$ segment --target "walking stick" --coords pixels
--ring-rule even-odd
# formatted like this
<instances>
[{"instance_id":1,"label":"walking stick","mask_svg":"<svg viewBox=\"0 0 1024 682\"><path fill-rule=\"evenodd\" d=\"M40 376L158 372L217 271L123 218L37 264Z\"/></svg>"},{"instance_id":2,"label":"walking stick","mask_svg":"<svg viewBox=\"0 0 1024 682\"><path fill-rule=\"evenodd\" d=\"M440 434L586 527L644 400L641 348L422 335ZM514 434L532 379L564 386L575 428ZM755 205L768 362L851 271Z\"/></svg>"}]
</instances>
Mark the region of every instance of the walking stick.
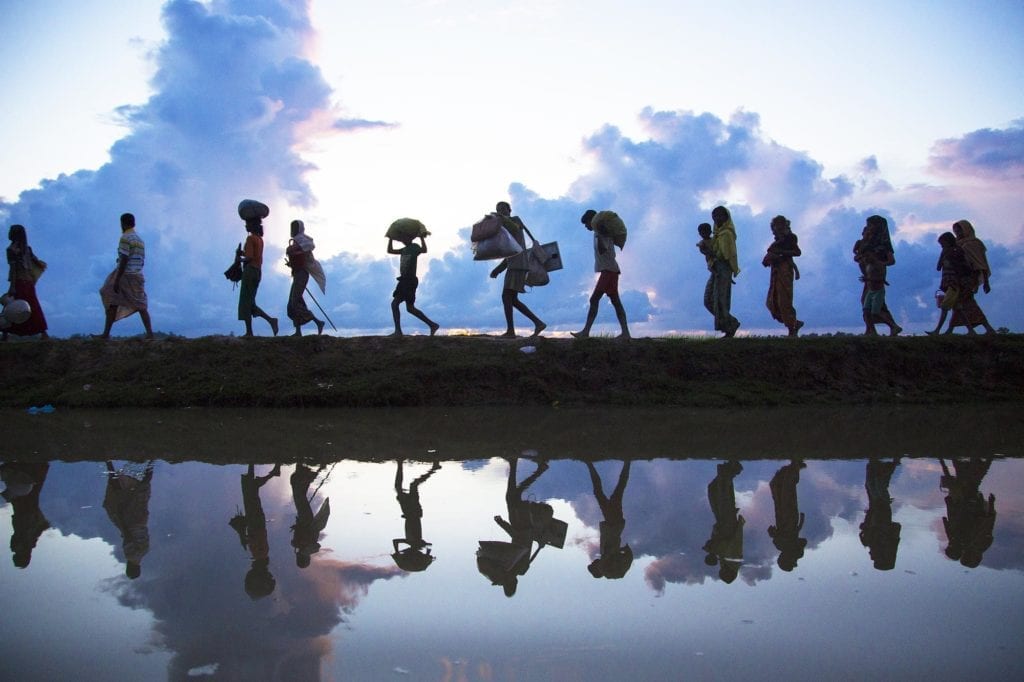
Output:
<instances>
[{"instance_id":1,"label":"walking stick","mask_svg":"<svg viewBox=\"0 0 1024 682\"><path fill-rule=\"evenodd\" d=\"M335 331L338 331L337 327L334 324L323 308L309 290L307 286L305 289L305 293L308 294L313 301L320 310Z\"/></svg>"}]
</instances>

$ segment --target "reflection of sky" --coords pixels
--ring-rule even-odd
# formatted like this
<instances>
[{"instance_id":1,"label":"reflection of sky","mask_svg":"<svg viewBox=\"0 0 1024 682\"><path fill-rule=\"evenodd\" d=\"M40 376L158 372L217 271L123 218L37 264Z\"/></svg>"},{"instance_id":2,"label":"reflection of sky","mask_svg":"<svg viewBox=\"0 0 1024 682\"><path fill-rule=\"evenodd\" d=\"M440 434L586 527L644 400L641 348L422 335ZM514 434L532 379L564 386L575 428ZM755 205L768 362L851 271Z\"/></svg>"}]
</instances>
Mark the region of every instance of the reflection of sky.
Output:
<instances>
[{"instance_id":1,"label":"reflection of sky","mask_svg":"<svg viewBox=\"0 0 1024 682\"><path fill-rule=\"evenodd\" d=\"M946 509L937 460L904 459L889 483L894 519L902 525L895 569L877 572L858 536L866 506L865 461L809 461L797 487L807 551L790 574L775 567L778 553L765 529L776 520L769 482L784 461L748 461L734 481L738 511L746 519L740 580L727 585L702 560L714 520L706 495L717 461L634 461L624 500L625 533L637 559L623 580L594 580L586 566L597 555L600 515L584 463L557 459L524 497L549 501L569 527L565 549L543 548L511 599L476 570L476 541L508 539L492 517L508 517L504 496L507 464L501 460L446 464L420 487L424 536L438 559L423 573L403 574L390 558L392 538L403 537L404 527L394 489L395 464L338 463L313 503L329 496L332 513L310 568L297 569L290 544L294 516L288 466L261 490L276 588L268 598L251 600L242 588L250 557L227 522L242 505L239 478L245 467L157 463L149 509L150 546L139 580L126 580L120 536L103 509L103 463L52 464L39 503L52 527L41 536L26 570L0 561L0 602L5 606L0 649L6 679L56 679L78 670L80 677L149 679L166 669L173 680L202 668L224 677L311 679L389 679L404 669L417 679L463 674L467 679L552 677L674 679L683 668L695 677L759 677L767 664L777 677L840 676L974 675L983 670L1018 679L1023 672L1015 641L1024 624L1024 519L1021 492L1024 460L997 460L979 489L996 495L995 539L980 568L970 570L944 557ZM610 494L622 463L602 462L596 465ZM11 530L11 504L0 507L0 531ZM405 486L429 466L406 464ZM533 464L522 461L520 480L533 471Z\"/></svg>"}]
</instances>

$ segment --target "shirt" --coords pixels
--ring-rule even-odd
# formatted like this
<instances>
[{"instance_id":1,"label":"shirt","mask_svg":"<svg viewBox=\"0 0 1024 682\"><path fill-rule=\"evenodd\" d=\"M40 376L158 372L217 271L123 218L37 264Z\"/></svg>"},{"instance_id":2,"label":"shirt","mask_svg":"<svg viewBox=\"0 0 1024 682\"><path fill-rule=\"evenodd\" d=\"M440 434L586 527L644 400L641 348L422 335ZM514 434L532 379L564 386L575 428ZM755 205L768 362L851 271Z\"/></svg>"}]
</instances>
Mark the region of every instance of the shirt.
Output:
<instances>
[{"instance_id":1,"label":"shirt","mask_svg":"<svg viewBox=\"0 0 1024 682\"><path fill-rule=\"evenodd\" d=\"M139 237L134 228L122 232L118 247L118 257L127 257L127 263L124 274L137 274L142 272L144 266L145 256L145 248L143 240Z\"/></svg>"},{"instance_id":2,"label":"shirt","mask_svg":"<svg viewBox=\"0 0 1024 682\"><path fill-rule=\"evenodd\" d=\"M620 269L616 260L614 239L610 236L594 233L595 272L608 272L619 273Z\"/></svg>"},{"instance_id":3,"label":"shirt","mask_svg":"<svg viewBox=\"0 0 1024 682\"><path fill-rule=\"evenodd\" d=\"M401 277L415 277L417 268L417 257L421 254L423 250L421 246L415 243L411 243L400 250L400 271L399 273Z\"/></svg>"}]
</instances>

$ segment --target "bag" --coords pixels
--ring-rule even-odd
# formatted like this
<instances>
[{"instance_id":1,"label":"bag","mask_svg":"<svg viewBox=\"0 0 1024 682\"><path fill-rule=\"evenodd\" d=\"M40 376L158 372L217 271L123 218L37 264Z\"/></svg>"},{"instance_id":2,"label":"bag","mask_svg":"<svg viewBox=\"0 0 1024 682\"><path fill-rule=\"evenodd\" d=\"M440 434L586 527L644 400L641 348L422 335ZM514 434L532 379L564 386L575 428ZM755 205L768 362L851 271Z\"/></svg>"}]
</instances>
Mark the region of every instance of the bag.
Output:
<instances>
[{"instance_id":1,"label":"bag","mask_svg":"<svg viewBox=\"0 0 1024 682\"><path fill-rule=\"evenodd\" d=\"M401 241L415 239L421 237L427 237L429 233L423 223L417 220L409 218L400 218L392 223L386 232L385 236L390 239Z\"/></svg>"},{"instance_id":2,"label":"bag","mask_svg":"<svg viewBox=\"0 0 1024 682\"><path fill-rule=\"evenodd\" d=\"M606 210L597 213L592 220L591 225L595 231L601 234L612 237L613 241L620 249L624 248L627 236L627 229L623 221L615 212Z\"/></svg>"},{"instance_id":3,"label":"bag","mask_svg":"<svg viewBox=\"0 0 1024 682\"><path fill-rule=\"evenodd\" d=\"M38 259L33 256L31 259L31 264L29 268L29 272L33 282L37 282L45 271L48 265L43 261Z\"/></svg>"},{"instance_id":4,"label":"bag","mask_svg":"<svg viewBox=\"0 0 1024 682\"><path fill-rule=\"evenodd\" d=\"M250 199L244 199L239 204L237 209L239 217L245 221L268 218L269 214L269 208L264 204L258 201Z\"/></svg>"},{"instance_id":5,"label":"bag","mask_svg":"<svg viewBox=\"0 0 1024 682\"><path fill-rule=\"evenodd\" d=\"M241 262L236 259L228 269L224 273L225 278L234 283L241 282L243 269Z\"/></svg>"},{"instance_id":6,"label":"bag","mask_svg":"<svg viewBox=\"0 0 1024 682\"><path fill-rule=\"evenodd\" d=\"M505 228L501 227L494 236L481 241L472 243L472 248L474 255L474 260L479 261L484 260L503 259L520 253L524 250Z\"/></svg>"},{"instance_id":7,"label":"bag","mask_svg":"<svg viewBox=\"0 0 1024 682\"><path fill-rule=\"evenodd\" d=\"M472 226L471 235L471 242L477 242L483 241L494 236L502 226L501 216L495 213L490 213Z\"/></svg>"},{"instance_id":8,"label":"bag","mask_svg":"<svg viewBox=\"0 0 1024 682\"><path fill-rule=\"evenodd\" d=\"M557 241L544 244L540 247L547 253L547 258L544 262L544 268L549 272L562 269L563 265Z\"/></svg>"},{"instance_id":9,"label":"bag","mask_svg":"<svg viewBox=\"0 0 1024 682\"><path fill-rule=\"evenodd\" d=\"M286 262L289 267L293 269L301 269L306 267L306 252L297 244L291 239L286 251Z\"/></svg>"},{"instance_id":10,"label":"bag","mask_svg":"<svg viewBox=\"0 0 1024 682\"><path fill-rule=\"evenodd\" d=\"M526 284L530 286L543 286L548 284L550 280L545 264L549 259L547 251L539 244L535 242L527 252L528 264L528 269L526 279Z\"/></svg>"}]
</instances>

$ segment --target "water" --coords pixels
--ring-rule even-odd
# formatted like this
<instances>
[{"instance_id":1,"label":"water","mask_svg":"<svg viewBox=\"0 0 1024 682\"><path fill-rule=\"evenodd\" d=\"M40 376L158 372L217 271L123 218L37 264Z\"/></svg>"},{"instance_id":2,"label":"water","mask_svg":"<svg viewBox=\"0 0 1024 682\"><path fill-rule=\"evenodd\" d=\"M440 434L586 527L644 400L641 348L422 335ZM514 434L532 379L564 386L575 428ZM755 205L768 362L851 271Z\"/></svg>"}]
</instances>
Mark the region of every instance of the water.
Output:
<instances>
[{"instance_id":1,"label":"water","mask_svg":"<svg viewBox=\"0 0 1024 682\"><path fill-rule=\"evenodd\" d=\"M832 443L807 433L756 440L769 423L819 423L823 414L746 414L755 432L743 434L735 414L684 413L668 425L662 412L568 413L569 433L558 418L507 410L463 413L173 413L122 412L7 419L8 444L33 440L22 427L32 425L43 465L4 465L14 492L35 480L33 491L0 506L0 534L18 529L18 561L0 561L0 680L254 679L455 680L894 679L1024 678L1019 639L1024 627L1024 471L1017 420L967 439L938 439L925 422L948 423L948 414L907 412L903 432L884 447L864 438L876 457L855 456L843 418L834 414ZM729 438L748 450L701 458L693 445L709 437L688 428L691 422L736 425ZM490 446L471 422L481 415L535 425L494 434ZM251 460L255 484L274 470L263 448L289 448L278 474L243 492ZM507 497L511 460L520 484L536 471L539 456L553 459L519 496ZM483 540L491 558L519 568L504 572L477 558ZM600 505L584 450L592 455L606 505ZM382 451L413 447L402 467ZM140 424L151 424L148 439L130 447ZM218 453L238 461L222 465L201 461ZM856 415L876 425L890 411ZM149 483L139 450L154 460ZM540 548L528 539L543 532L551 543ZM106 457L123 477L110 484ZM631 434L640 458L623 452ZM318 449L333 450L321 470ZM621 481L621 522L614 492ZM522 447L524 432L540 447ZM431 545L414 552L418 535ZM141 567L131 579L128 558ZM358 439L376 429L378 441ZM708 551L723 557L709 566Z\"/></svg>"}]
</instances>

